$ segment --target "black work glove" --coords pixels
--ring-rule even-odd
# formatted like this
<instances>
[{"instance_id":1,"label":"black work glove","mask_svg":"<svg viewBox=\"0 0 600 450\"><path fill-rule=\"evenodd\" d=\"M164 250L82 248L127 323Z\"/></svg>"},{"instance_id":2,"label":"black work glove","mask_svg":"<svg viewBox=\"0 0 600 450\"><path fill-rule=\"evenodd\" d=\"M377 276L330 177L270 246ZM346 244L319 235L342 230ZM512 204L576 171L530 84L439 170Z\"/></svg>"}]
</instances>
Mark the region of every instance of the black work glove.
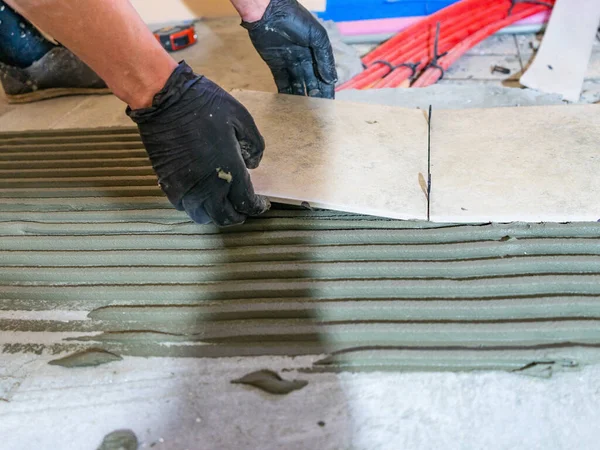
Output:
<instances>
[{"instance_id":1,"label":"black work glove","mask_svg":"<svg viewBox=\"0 0 600 450\"><path fill-rule=\"evenodd\" d=\"M257 168L264 150L264 142L250 114L243 105L214 83L202 76L196 75L185 62L181 62L170 77L162 90L155 95L152 106L144 109L132 110L127 107L127 113L137 124L144 144L159 180L159 184L177 210L184 210L195 222L202 223L214 222L218 227L242 223L249 216L260 215L271 206L266 198L255 194L246 168Z\"/></svg>"},{"instance_id":2,"label":"black work glove","mask_svg":"<svg viewBox=\"0 0 600 450\"><path fill-rule=\"evenodd\" d=\"M287 94L306 95L333 99L337 75L332 48L326 31L313 15L295 0L271 0L261 20L252 23L242 22L242 26L249 30L249 35L255 48L271 70L279 92Z\"/></svg>"}]
</instances>

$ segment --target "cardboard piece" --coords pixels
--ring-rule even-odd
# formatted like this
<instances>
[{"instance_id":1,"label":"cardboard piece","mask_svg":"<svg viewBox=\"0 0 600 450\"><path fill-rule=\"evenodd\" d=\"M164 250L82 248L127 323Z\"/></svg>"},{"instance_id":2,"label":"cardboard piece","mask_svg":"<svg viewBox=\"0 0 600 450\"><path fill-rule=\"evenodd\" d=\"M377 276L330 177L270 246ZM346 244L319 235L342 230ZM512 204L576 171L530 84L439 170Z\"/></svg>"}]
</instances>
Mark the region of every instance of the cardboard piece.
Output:
<instances>
[{"instance_id":1,"label":"cardboard piece","mask_svg":"<svg viewBox=\"0 0 600 450\"><path fill-rule=\"evenodd\" d=\"M589 62L593 44L600 19L600 0L558 0L555 5L540 47L531 66L520 79L522 85L545 92L561 94L565 100L575 102L579 100L587 66Z\"/></svg>"}]
</instances>

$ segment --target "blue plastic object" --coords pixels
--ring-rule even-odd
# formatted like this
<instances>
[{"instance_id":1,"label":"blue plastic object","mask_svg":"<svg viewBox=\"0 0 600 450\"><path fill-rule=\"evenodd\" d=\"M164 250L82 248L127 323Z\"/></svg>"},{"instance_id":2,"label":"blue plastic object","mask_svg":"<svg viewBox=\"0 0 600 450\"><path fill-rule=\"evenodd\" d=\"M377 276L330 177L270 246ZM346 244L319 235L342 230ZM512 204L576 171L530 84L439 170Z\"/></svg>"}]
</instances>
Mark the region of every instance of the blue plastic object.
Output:
<instances>
[{"instance_id":1,"label":"blue plastic object","mask_svg":"<svg viewBox=\"0 0 600 450\"><path fill-rule=\"evenodd\" d=\"M321 18L325 20L332 20L336 22L376 19L422 16L430 15L443 8L455 3L460 0L327 0L326 7L326 11L316 14Z\"/></svg>"}]
</instances>

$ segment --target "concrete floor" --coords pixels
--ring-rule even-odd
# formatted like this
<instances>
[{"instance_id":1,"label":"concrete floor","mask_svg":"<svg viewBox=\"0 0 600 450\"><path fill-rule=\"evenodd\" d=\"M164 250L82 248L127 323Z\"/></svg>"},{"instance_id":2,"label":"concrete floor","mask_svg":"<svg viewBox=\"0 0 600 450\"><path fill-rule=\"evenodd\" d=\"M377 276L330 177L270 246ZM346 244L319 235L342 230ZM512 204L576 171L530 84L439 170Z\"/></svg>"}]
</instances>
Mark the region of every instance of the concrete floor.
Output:
<instances>
[{"instance_id":1,"label":"concrete floor","mask_svg":"<svg viewBox=\"0 0 600 450\"><path fill-rule=\"evenodd\" d=\"M0 448L11 450L34 449L94 450L104 435L116 429L129 428L137 434L141 448L170 449L420 449L593 449L597 448L597 427L600 417L600 367L594 366L558 374L548 379L496 372L464 373L423 373L303 374L297 370L311 364L306 358L242 358L210 359L130 358L93 368L69 369L46 364L54 355L32 353L0 356ZM249 43L245 31L237 25L237 20L217 20L199 26L199 44L176 55L227 89L239 88L274 91L270 74ZM125 106L112 96L60 99L17 107L0 102L3 129L54 128L131 124L123 112ZM473 85L478 84L511 85L528 60L537 41L533 36L500 36L480 44L449 70L442 84ZM263 367L281 371L283 377L309 379L308 387L284 396L274 396L246 386L230 384L230 380ZM600 45L596 45L586 82L584 99L598 99L600 87ZM513 71L509 76L491 75L490 65L504 65ZM4 332L0 338L0 343L24 340L17 332Z\"/></svg>"},{"instance_id":2,"label":"concrete floor","mask_svg":"<svg viewBox=\"0 0 600 450\"><path fill-rule=\"evenodd\" d=\"M0 428L3 449L68 450L95 450L106 434L118 429L132 429L137 436L142 449L169 450L201 449L262 450L394 450L403 449L434 450L597 449L597 425L600 419L600 367L588 367L578 372L555 374L550 380L499 372L461 373L382 373L302 374L295 370L309 364L308 358L234 358L212 359L130 358L95 368L67 369L46 364L47 356L22 356L5 358L19 383L8 402L0 402ZM264 367L274 370L288 369L282 377L310 381L305 388L283 396L272 395L251 387L231 384L230 380Z\"/></svg>"}]
</instances>

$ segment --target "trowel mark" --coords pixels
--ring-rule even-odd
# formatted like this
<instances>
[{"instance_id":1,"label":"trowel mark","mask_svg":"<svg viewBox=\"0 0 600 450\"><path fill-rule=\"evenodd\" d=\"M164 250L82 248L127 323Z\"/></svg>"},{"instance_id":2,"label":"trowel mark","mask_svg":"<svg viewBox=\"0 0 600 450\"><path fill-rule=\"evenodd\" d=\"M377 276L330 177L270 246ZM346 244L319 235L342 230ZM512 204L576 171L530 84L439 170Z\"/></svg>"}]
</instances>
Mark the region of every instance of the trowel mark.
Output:
<instances>
[{"instance_id":1,"label":"trowel mark","mask_svg":"<svg viewBox=\"0 0 600 450\"><path fill-rule=\"evenodd\" d=\"M234 384L244 384L256 387L266 392L280 395L287 394L295 390L303 389L309 382L305 380L283 380L277 373L270 370L260 370L246 375L243 377L230 382Z\"/></svg>"}]
</instances>

